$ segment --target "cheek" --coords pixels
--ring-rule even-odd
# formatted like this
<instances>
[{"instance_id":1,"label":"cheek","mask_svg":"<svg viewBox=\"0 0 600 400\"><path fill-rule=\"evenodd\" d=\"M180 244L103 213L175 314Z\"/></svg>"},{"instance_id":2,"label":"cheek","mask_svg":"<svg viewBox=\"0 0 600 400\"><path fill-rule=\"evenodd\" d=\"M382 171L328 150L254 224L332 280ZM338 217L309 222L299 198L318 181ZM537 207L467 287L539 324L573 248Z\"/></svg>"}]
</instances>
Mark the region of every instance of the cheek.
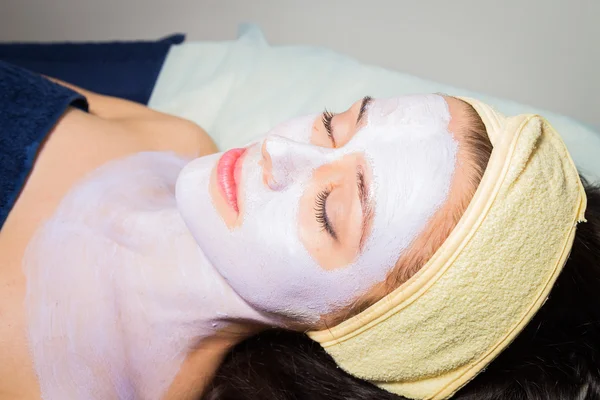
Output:
<instances>
[{"instance_id":1,"label":"cheek","mask_svg":"<svg viewBox=\"0 0 600 400\"><path fill-rule=\"evenodd\" d=\"M250 203L242 226L234 232L241 241L253 244L264 259L268 259L271 254L283 254L293 261L294 254L299 254L297 230L298 225L299 197L300 188L296 186L285 191L277 192L263 191L251 197Z\"/></svg>"}]
</instances>

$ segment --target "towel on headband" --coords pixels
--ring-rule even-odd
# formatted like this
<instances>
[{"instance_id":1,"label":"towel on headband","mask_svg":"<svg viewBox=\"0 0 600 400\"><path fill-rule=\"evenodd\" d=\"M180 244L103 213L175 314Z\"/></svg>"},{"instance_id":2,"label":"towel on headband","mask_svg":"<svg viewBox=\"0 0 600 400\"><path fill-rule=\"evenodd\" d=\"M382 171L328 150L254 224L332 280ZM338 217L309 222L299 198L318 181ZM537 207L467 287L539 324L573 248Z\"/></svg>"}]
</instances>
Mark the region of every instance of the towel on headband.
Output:
<instances>
[{"instance_id":1,"label":"towel on headband","mask_svg":"<svg viewBox=\"0 0 600 400\"><path fill-rule=\"evenodd\" d=\"M41 142L63 114L66 108L71 105L87 112L88 106L87 101L82 95L31 72L4 62L0 61L0 230L3 225L21 190L23 185L33 166L34 160Z\"/></svg>"}]
</instances>

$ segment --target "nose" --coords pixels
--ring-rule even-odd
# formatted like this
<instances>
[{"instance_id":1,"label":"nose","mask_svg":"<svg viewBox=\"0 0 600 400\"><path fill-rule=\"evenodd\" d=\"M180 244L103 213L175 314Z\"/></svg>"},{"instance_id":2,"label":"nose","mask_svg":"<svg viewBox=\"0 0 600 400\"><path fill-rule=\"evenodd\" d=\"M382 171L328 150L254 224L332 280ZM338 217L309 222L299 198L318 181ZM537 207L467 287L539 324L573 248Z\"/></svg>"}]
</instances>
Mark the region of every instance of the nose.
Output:
<instances>
[{"instance_id":1,"label":"nose","mask_svg":"<svg viewBox=\"0 0 600 400\"><path fill-rule=\"evenodd\" d=\"M273 190L282 190L296 181L305 179L312 174L315 169L328 162L328 159L332 150L317 146L294 141L277 135L272 135L264 140L261 148L263 169L263 182Z\"/></svg>"}]
</instances>

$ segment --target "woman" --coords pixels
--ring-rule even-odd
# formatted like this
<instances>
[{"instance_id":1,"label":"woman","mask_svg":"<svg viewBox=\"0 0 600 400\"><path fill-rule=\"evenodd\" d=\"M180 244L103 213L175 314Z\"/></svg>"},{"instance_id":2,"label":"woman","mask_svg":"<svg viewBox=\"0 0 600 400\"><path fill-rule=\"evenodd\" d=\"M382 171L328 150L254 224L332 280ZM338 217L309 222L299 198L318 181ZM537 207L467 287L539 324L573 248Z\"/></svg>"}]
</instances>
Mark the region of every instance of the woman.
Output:
<instances>
[{"instance_id":1,"label":"woman","mask_svg":"<svg viewBox=\"0 0 600 400\"><path fill-rule=\"evenodd\" d=\"M460 219L483 175L491 150L482 121L470 105L452 97L418 96L384 101L364 98L344 113L301 118L281 126L257 144L187 163L187 159L214 151L206 135L177 120L138 107L84 92L90 104L90 115L70 108L49 134L32 171L2 230L3 281L10 289L2 302L11 322L2 334L10 360L2 376L15 377L0 389L9 398L183 398L285 398L286 392L301 398L371 398L395 396L332 369L333 362L306 341L294 343L298 336L264 331L275 326L299 332L332 326L369 307L415 274L438 249ZM275 377L263 385L234 375L246 359L253 364L244 374L259 366L250 356L267 337L271 341L258 351L272 357L267 351L294 346L312 359L303 366L309 385L297 386L299 380L287 374L303 355L260 378ZM214 381L208 385L222 360L237 343L259 334L232 350ZM161 153L147 153L108 163L123 156L151 150ZM21 259L25 258L25 278L21 274Z\"/></svg>"}]
</instances>

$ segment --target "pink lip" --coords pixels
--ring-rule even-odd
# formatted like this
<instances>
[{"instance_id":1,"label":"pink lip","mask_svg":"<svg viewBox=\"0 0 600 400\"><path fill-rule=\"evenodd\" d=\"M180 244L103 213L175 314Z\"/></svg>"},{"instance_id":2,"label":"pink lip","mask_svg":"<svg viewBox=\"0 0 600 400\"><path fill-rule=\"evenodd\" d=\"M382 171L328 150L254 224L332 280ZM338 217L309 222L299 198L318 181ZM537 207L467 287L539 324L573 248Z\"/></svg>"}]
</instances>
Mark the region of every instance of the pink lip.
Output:
<instances>
[{"instance_id":1,"label":"pink lip","mask_svg":"<svg viewBox=\"0 0 600 400\"><path fill-rule=\"evenodd\" d=\"M240 160L246 151L246 148L238 148L229 150L222 155L217 164L217 181L221 192L227 202L237 214L239 212L238 203L238 194L237 188L241 172L241 165Z\"/></svg>"}]
</instances>

